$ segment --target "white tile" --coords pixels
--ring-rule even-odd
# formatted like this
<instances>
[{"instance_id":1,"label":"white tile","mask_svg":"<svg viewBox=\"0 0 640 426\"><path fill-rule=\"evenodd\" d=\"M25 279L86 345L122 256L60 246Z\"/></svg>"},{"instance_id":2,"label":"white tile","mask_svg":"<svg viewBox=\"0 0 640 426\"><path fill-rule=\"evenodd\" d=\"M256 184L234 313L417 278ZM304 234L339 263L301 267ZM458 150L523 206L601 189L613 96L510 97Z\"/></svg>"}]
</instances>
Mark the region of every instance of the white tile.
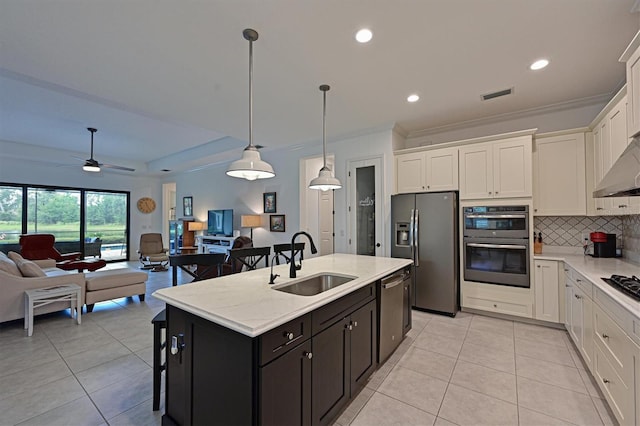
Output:
<instances>
[{"instance_id":1,"label":"white tile","mask_svg":"<svg viewBox=\"0 0 640 426\"><path fill-rule=\"evenodd\" d=\"M520 405L518 409L519 415L519 425L522 426L568 426L572 425L572 424L546 415L526 408L521 406Z\"/></svg>"},{"instance_id":2,"label":"white tile","mask_svg":"<svg viewBox=\"0 0 640 426\"><path fill-rule=\"evenodd\" d=\"M382 426L389 425L418 426L433 425L435 420L435 416L397 400L376 392L369 400L351 424L351 426L369 426L373 425Z\"/></svg>"},{"instance_id":3,"label":"white tile","mask_svg":"<svg viewBox=\"0 0 640 426\"><path fill-rule=\"evenodd\" d=\"M590 396L580 393L575 392L522 377L518 377L517 387L518 393L518 401L520 405L535 411L542 412L550 416L566 421L578 424L592 425L601 424L600 418L592 401Z\"/></svg>"},{"instance_id":4,"label":"white tile","mask_svg":"<svg viewBox=\"0 0 640 426\"><path fill-rule=\"evenodd\" d=\"M407 352L400 360L398 365L416 372L443 380L449 381L455 365L456 359L448 356L416 347L412 347Z\"/></svg>"},{"instance_id":5,"label":"white tile","mask_svg":"<svg viewBox=\"0 0 640 426\"><path fill-rule=\"evenodd\" d=\"M73 372L76 373L118 358L131 354L131 351L119 342L115 341L105 344L106 345L95 346L88 350L80 353L65 357L65 360Z\"/></svg>"},{"instance_id":6,"label":"white tile","mask_svg":"<svg viewBox=\"0 0 640 426\"><path fill-rule=\"evenodd\" d=\"M54 361L24 369L24 370L5 376L0 379L1 386L0 387L0 400L11 396L46 384L66 377L71 376L71 372L64 362L60 359Z\"/></svg>"},{"instance_id":7,"label":"white tile","mask_svg":"<svg viewBox=\"0 0 640 426\"><path fill-rule=\"evenodd\" d=\"M146 371L150 370L150 367L135 354L130 354L85 370L76 373L76 377L88 393L90 393L127 378L127 377Z\"/></svg>"},{"instance_id":8,"label":"white tile","mask_svg":"<svg viewBox=\"0 0 640 426\"><path fill-rule=\"evenodd\" d=\"M470 328L465 339L465 342L469 342L483 347L507 351L514 351L514 340L513 336L510 336L493 332Z\"/></svg>"},{"instance_id":9,"label":"white tile","mask_svg":"<svg viewBox=\"0 0 640 426\"><path fill-rule=\"evenodd\" d=\"M164 411L164 398L161 398L160 410L156 411L152 411L152 399L147 400L124 412L108 420L110 426L160 426L162 423L162 415Z\"/></svg>"},{"instance_id":10,"label":"white tile","mask_svg":"<svg viewBox=\"0 0 640 426\"><path fill-rule=\"evenodd\" d=\"M537 325L516 322L514 325L515 327L515 334L516 338L521 338L558 346L566 347L568 340L568 333L563 330Z\"/></svg>"},{"instance_id":11,"label":"white tile","mask_svg":"<svg viewBox=\"0 0 640 426\"><path fill-rule=\"evenodd\" d=\"M375 391L369 388L365 387L358 394L349 404L335 422L336 424L341 425L349 425L354 419L375 392Z\"/></svg>"},{"instance_id":12,"label":"white tile","mask_svg":"<svg viewBox=\"0 0 640 426\"><path fill-rule=\"evenodd\" d=\"M522 339L516 338L515 350L516 354L547 361L572 367L576 367L567 347L562 347L554 345L550 345L526 339Z\"/></svg>"},{"instance_id":13,"label":"white tile","mask_svg":"<svg viewBox=\"0 0 640 426\"><path fill-rule=\"evenodd\" d=\"M588 394L587 388L585 386L577 368L563 365L539 359L516 355L516 374L520 377L524 377L560 387L577 392Z\"/></svg>"},{"instance_id":14,"label":"white tile","mask_svg":"<svg viewBox=\"0 0 640 426\"><path fill-rule=\"evenodd\" d=\"M516 425L518 422L517 406L499 399L452 384L450 384L446 392L444 400L438 416L455 423L459 425L489 425L493 426L502 425Z\"/></svg>"},{"instance_id":15,"label":"white tile","mask_svg":"<svg viewBox=\"0 0 640 426\"><path fill-rule=\"evenodd\" d=\"M469 328L469 326L475 316L476 315L469 313L460 311L453 317L448 315L438 314L433 314L432 321L447 323L453 325L464 328Z\"/></svg>"},{"instance_id":16,"label":"white tile","mask_svg":"<svg viewBox=\"0 0 640 426\"><path fill-rule=\"evenodd\" d=\"M476 364L458 360L451 378L451 383L512 403L517 403L516 388L516 376L512 374L503 372Z\"/></svg>"},{"instance_id":17,"label":"white tile","mask_svg":"<svg viewBox=\"0 0 640 426\"><path fill-rule=\"evenodd\" d=\"M457 338L447 337L427 332L426 329L415 339L414 346L417 347L435 352L455 358L457 358L458 355L462 346L463 340L462 338Z\"/></svg>"},{"instance_id":18,"label":"white tile","mask_svg":"<svg viewBox=\"0 0 640 426\"><path fill-rule=\"evenodd\" d=\"M423 375L414 371L397 366L392 371L378 389L379 392L427 412L431 413L435 416L438 412L448 384L447 382L433 377Z\"/></svg>"},{"instance_id":19,"label":"white tile","mask_svg":"<svg viewBox=\"0 0 640 426\"><path fill-rule=\"evenodd\" d=\"M124 412L149 399L152 394L152 371L149 370L144 372L132 375L125 379L91 393L89 395L105 418L110 419ZM152 408L150 403L149 410Z\"/></svg>"},{"instance_id":20,"label":"white tile","mask_svg":"<svg viewBox=\"0 0 640 426\"><path fill-rule=\"evenodd\" d=\"M24 421L87 395L73 375L65 378L14 394L0 401L0 413L2 413L2 424L14 424Z\"/></svg>"},{"instance_id":21,"label":"white tile","mask_svg":"<svg viewBox=\"0 0 640 426\"><path fill-rule=\"evenodd\" d=\"M501 319L485 316L479 315L475 315L470 325L470 329L478 331L487 331L499 334L502 334L509 337L513 337L514 333L514 325L513 321Z\"/></svg>"},{"instance_id":22,"label":"white tile","mask_svg":"<svg viewBox=\"0 0 640 426\"><path fill-rule=\"evenodd\" d=\"M83 397L57 408L53 409L19 424L19 426L39 426L62 425L72 425L97 426L105 424L105 420L90 400L88 396Z\"/></svg>"},{"instance_id":23,"label":"white tile","mask_svg":"<svg viewBox=\"0 0 640 426\"><path fill-rule=\"evenodd\" d=\"M458 326L452 323L433 320L429 322L423 330L425 332L436 334L446 337L451 337L457 339L464 339L467 333L467 328Z\"/></svg>"}]
</instances>

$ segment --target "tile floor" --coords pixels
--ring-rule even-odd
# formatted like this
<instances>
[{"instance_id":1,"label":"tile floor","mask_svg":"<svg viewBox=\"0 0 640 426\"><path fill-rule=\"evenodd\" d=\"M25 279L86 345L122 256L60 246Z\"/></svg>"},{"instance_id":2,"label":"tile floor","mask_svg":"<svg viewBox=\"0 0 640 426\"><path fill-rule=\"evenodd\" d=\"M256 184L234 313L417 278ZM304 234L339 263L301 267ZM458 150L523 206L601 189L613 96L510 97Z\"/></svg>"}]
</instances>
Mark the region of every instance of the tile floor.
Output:
<instances>
[{"instance_id":1,"label":"tile floor","mask_svg":"<svg viewBox=\"0 0 640 426\"><path fill-rule=\"evenodd\" d=\"M337 426L358 425L562 425L566 424L587 425L616 424L564 331L465 313L452 318L414 311L413 329L392 357L375 372L366 386L335 422ZM83 315L81 326L73 323L66 312L36 317L33 337L27 337L21 322L0 324L0 425L160 425L164 400L159 412L152 412L152 326L150 321L165 305L151 296L156 289L170 286L171 272L149 273L146 302L140 304L136 297L97 304L93 313ZM189 277L179 276L180 282L189 282ZM108 267L124 267L122 263ZM137 268L136 261L128 265Z\"/></svg>"}]
</instances>

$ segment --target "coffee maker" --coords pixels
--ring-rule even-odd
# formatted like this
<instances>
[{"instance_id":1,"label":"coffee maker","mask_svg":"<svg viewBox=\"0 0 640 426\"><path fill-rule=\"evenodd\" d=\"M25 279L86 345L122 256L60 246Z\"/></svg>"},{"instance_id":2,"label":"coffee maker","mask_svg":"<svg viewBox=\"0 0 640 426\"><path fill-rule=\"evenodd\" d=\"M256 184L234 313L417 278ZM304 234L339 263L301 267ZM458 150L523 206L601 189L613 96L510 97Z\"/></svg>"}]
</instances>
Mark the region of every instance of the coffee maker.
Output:
<instances>
[{"instance_id":1,"label":"coffee maker","mask_svg":"<svg viewBox=\"0 0 640 426\"><path fill-rule=\"evenodd\" d=\"M594 247L593 252L593 257L605 258L616 257L616 234L609 234L602 232L594 232L590 234L590 239L593 243Z\"/></svg>"}]
</instances>

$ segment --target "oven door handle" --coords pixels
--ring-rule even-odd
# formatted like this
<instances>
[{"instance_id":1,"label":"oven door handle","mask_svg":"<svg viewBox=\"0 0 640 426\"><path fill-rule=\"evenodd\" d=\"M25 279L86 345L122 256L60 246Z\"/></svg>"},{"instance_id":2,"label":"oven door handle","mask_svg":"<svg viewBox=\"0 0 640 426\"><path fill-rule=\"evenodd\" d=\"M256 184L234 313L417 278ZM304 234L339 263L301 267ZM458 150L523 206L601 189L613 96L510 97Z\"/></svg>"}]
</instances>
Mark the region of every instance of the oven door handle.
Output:
<instances>
[{"instance_id":1,"label":"oven door handle","mask_svg":"<svg viewBox=\"0 0 640 426\"><path fill-rule=\"evenodd\" d=\"M526 218L527 216L523 214L499 214L495 215L483 214L466 214L465 217L468 218L486 218L490 219L497 218L495 219L510 218L508 219L515 218Z\"/></svg>"},{"instance_id":2,"label":"oven door handle","mask_svg":"<svg viewBox=\"0 0 640 426\"><path fill-rule=\"evenodd\" d=\"M523 250L527 248L525 245L520 245L500 244L496 244L474 243L466 243L466 246L470 247L485 248L506 249Z\"/></svg>"}]
</instances>

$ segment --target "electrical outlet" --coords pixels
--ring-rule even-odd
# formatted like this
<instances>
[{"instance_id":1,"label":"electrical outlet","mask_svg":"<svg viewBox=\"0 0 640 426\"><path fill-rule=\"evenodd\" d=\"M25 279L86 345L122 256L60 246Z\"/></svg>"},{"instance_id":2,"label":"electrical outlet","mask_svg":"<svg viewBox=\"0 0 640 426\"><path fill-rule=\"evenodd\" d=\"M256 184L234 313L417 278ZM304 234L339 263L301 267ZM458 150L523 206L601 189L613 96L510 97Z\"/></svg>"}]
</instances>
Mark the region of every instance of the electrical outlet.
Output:
<instances>
[{"instance_id":1,"label":"electrical outlet","mask_svg":"<svg viewBox=\"0 0 640 426\"><path fill-rule=\"evenodd\" d=\"M589 241L589 232L582 232L582 243L583 245L588 243Z\"/></svg>"}]
</instances>

